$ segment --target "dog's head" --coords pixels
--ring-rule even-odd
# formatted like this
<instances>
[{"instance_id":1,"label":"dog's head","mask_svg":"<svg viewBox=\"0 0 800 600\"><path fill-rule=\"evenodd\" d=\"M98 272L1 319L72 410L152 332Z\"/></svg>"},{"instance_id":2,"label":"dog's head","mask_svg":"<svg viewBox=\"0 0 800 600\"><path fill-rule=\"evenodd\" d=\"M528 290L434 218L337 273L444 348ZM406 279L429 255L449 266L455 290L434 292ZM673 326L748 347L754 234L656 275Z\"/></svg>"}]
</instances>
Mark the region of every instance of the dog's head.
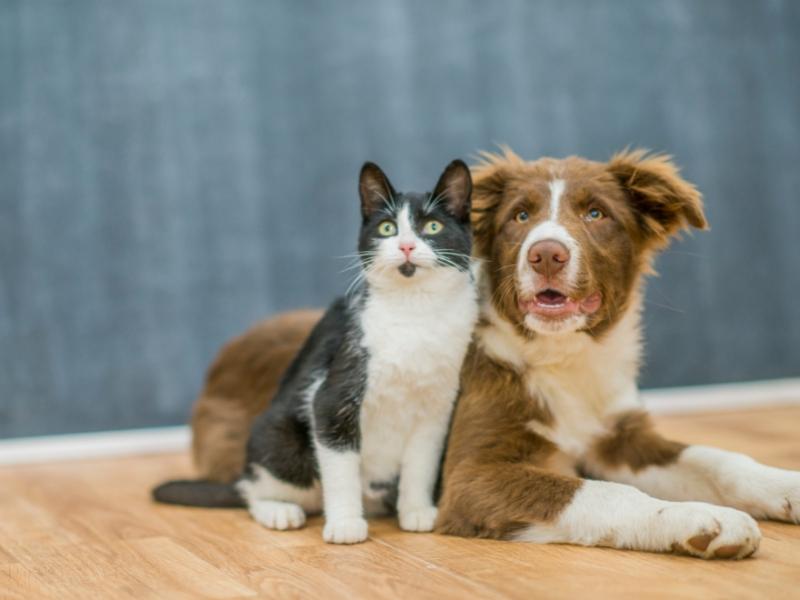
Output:
<instances>
[{"instance_id":1,"label":"dog's head","mask_svg":"<svg viewBox=\"0 0 800 600\"><path fill-rule=\"evenodd\" d=\"M604 164L572 156L562 160L544 158L530 163L522 160L508 149L502 155L484 154L484 162L474 169L473 220L476 254L485 259L494 308L522 332L555 333L584 330L597 335L615 323L626 310L642 274L650 272L652 259L680 231L689 227L706 229L701 196L694 186L683 179L669 157L638 150L619 153Z\"/></svg>"}]
</instances>

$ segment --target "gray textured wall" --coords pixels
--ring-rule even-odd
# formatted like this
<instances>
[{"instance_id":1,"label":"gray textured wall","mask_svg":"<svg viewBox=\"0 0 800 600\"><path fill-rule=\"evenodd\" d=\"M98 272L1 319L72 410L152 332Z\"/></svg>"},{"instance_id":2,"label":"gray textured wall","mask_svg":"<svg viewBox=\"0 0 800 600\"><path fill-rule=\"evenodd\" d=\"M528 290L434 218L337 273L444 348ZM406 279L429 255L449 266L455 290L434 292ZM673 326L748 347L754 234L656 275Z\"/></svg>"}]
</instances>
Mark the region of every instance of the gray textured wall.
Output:
<instances>
[{"instance_id":1,"label":"gray textured wall","mask_svg":"<svg viewBox=\"0 0 800 600\"><path fill-rule=\"evenodd\" d=\"M713 230L677 245L658 263L662 274L649 288L647 386L662 386L800 375L800 270L800 167L800 2L753 0L468 2L114 1L1 1L0 6L0 437L169 424L184 421L204 368L222 341L265 314L292 307L323 304L346 285L337 256L353 250L356 228L355 172L365 158L384 165L400 188L428 187L446 161L506 141L526 157L579 153L599 160L629 144L670 151L705 193Z\"/></svg>"}]
</instances>

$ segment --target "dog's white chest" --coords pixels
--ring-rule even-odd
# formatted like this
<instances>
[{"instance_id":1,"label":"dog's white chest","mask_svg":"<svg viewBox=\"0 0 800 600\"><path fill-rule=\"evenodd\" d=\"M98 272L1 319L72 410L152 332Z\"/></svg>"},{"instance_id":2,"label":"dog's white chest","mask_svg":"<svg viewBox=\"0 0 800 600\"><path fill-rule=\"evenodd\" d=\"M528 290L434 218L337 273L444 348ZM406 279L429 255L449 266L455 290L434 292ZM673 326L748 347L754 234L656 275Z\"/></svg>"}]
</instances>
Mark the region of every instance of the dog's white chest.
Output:
<instances>
[{"instance_id":1,"label":"dog's white chest","mask_svg":"<svg viewBox=\"0 0 800 600\"><path fill-rule=\"evenodd\" d=\"M560 335L540 335L532 340L524 339L492 311L488 314L491 325L483 330L480 337L481 345L489 355L514 367L522 376L531 399L545 406L553 417L552 423L547 424L534 420L526 424L527 428L552 442L564 453L576 459L583 456L594 440L606 433L610 415L638 407L636 376L639 353L637 312L631 310L610 334L598 340L585 333L578 332Z\"/></svg>"},{"instance_id":2,"label":"dog's white chest","mask_svg":"<svg viewBox=\"0 0 800 600\"><path fill-rule=\"evenodd\" d=\"M534 371L525 378L531 398L547 407L553 418L553 422L548 425L536 420L530 421L526 426L533 432L551 441L563 452L576 459L583 456L594 440L607 433L608 415L630 406L636 397L636 389L632 382L628 385L612 390L607 381L598 380L589 374L581 378L575 373L543 369L538 372Z\"/></svg>"}]
</instances>

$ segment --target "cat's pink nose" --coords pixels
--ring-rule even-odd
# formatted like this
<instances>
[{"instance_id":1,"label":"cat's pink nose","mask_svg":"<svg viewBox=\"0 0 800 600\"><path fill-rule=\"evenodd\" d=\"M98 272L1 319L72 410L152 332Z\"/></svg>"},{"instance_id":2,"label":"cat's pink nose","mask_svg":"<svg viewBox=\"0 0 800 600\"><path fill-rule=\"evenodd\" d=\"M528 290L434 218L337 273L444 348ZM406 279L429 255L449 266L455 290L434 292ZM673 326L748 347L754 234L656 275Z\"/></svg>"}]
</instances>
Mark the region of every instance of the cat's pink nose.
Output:
<instances>
[{"instance_id":1,"label":"cat's pink nose","mask_svg":"<svg viewBox=\"0 0 800 600\"><path fill-rule=\"evenodd\" d=\"M410 253L416 248L415 243L411 242L404 243L399 243L399 247L404 254L407 260L410 259Z\"/></svg>"}]
</instances>

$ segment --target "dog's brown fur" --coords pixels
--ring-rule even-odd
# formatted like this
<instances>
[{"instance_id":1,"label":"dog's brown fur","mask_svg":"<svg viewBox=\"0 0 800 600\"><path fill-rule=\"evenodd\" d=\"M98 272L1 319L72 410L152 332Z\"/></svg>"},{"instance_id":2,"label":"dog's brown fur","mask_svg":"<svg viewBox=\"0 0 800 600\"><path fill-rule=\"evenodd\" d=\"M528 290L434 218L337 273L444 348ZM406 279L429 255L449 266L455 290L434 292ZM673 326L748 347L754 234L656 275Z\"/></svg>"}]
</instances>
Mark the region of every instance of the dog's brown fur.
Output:
<instances>
[{"instance_id":1,"label":"dog's brown fur","mask_svg":"<svg viewBox=\"0 0 800 600\"><path fill-rule=\"evenodd\" d=\"M595 459L611 467L628 466L635 472L651 465L667 465L677 460L681 453L687 446L685 444L665 439L655 431L650 415L643 411L629 411L618 417L609 436L599 439L593 450Z\"/></svg>"},{"instance_id":2,"label":"dog's brown fur","mask_svg":"<svg viewBox=\"0 0 800 600\"><path fill-rule=\"evenodd\" d=\"M552 460L557 457L558 449L552 442L534 434L520 435L520 424L532 419L550 423L553 416L531 400L518 374L508 367L490 359L474 344L462 368L462 393L459 399L456 421L448 445L443 476L444 492L439 504L440 515L438 531L455 535L500 538L508 536L532 519L547 520L554 517L560 506L568 502L579 485L578 480L547 469L555 464Z\"/></svg>"},{"instance_id":3,"label":"dog's brown fur","mask_svg":"<svg viewBox=\"0 0 800 600\"><path fill-rule=\"evenodd\" d=\"M258 323L223 347L208 370L204 387L195 404L191 420L193 457L200 478L223 482L231 481L241 474L244 465L246 444L253 419L267 407L278 386L281 378L313 327L323 314L317 310L301 310L284 313Z\"/></svg>"}]
</instances>

